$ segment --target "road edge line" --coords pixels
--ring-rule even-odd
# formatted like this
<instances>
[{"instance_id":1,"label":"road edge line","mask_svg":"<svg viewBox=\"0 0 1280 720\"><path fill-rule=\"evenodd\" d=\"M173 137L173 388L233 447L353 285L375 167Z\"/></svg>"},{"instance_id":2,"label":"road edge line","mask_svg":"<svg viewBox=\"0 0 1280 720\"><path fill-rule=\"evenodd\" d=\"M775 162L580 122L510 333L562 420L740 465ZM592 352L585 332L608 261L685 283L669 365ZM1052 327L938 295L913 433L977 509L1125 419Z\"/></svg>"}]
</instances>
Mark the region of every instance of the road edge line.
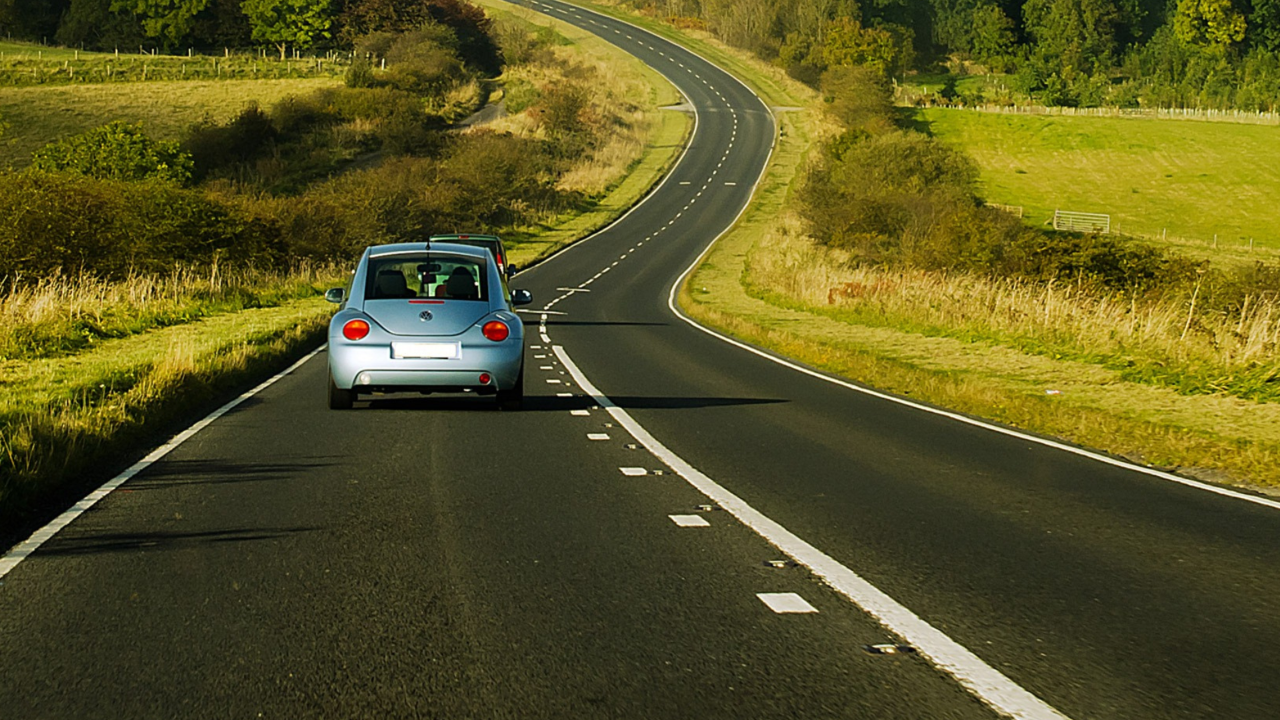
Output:
<instances>
[{"instance_id":1,"label":"road edge line","mask_svg":"<svg viewBox=\"0 0 1280 720\"><path fill-rule=\"evenodd\" d=\"M90 493L30 535L27 539L13 546L0 559L0 580L52 537L123 484L158 461L205 428L241 404L295 371L322 351L328 345L321 345L285 369L235 398L171 438L164 444L154 449L144 457Z\"/></svg>"},{"instance_id":2,"label":"road edge line","mask_svg":"<svg viewBox=\"0 0 1280 720\"><path fill-rule=\"evenodd\" d=\"M667 465L694 487L776 548L810 570L836 591L915 648L932 664L955 679L960 685L997 712L1019 720L1068 720L1066 716L1012 680L847 567L760 512L668 449L625 411L600 392L579 369L560 344L551 348L582 390L588 394L654 456Z\"/></svg>"}]
</instances>

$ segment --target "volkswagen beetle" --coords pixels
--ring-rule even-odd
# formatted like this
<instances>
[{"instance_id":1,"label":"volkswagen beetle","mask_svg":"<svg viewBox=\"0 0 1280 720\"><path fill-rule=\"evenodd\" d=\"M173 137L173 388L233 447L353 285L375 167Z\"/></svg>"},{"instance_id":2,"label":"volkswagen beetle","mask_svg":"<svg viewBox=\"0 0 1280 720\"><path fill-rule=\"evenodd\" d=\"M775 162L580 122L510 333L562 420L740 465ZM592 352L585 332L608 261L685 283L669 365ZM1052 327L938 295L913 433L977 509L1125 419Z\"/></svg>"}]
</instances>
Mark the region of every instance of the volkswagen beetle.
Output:
<instances>
[{"instance_id":1,"label":"volkswagen beetle","mask_svg":"<svg viewBox=\"0 0 1280 720\"><path fill-rule=\"evenodd\" d=\"M451 243L405 243L367 247L358 264L349 289L335 288L326 293L327 300L342 304L328 327L328 404L331 409L349 409L362 393L414 391L423 393L464 392L495 396L501 406L518 407L523 399L524 327L513 306L532 303L532 294L522 290L510 291L495 259L487 249Z\"/></svg>"}]
</instances>

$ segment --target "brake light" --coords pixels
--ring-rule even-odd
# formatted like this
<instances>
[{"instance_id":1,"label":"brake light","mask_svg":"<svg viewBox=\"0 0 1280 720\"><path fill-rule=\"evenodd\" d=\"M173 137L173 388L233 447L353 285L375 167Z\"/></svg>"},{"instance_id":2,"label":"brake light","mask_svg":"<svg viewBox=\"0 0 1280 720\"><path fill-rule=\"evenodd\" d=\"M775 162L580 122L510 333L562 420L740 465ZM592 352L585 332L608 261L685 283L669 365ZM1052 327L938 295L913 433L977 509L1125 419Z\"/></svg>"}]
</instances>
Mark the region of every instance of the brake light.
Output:
<instances>
[{"instance_id":1,"label":"brake light","mask_svg":"<svg viewBox=\"0 0 1280 720\"><path fill-rule=\"evenodd\" d=\"M358 319L349 320L343 327L342 332L345 338L352 341L357 341L366 337L370 331L370 326L368 322Z\"/></svg>"},{"instance_id":2,"label":"brake light","mask_svg":"<svg viewBox=\"0 0 1280 720\"><path fill-rule=\"evenodd\" d=\"M510 328L504 323L496 320L485 323L482 329L482 333L488 339L495 342L500 342L507 339L510 334Z\"/></svg>"}]
</instances>

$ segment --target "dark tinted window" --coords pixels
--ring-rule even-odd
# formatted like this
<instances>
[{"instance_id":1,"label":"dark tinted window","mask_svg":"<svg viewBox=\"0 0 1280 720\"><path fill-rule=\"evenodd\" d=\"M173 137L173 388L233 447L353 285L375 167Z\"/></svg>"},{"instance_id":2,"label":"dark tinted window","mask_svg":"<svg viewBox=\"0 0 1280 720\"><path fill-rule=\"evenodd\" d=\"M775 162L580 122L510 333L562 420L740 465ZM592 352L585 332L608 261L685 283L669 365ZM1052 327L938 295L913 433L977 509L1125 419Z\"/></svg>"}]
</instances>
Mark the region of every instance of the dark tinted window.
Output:
<instances>
[{"instance_id":1,"label":"dark tinted window","mask_svg":"<svg viewBox=\"0 0 1280 720\"><path fill-rule=\"evenodd\" d=\"M483 261L458 256L422 253L424 254L400 254L370 258L367 276L365 298L369 300L427 298L488 301L487 275Z\"/></svg>"}]
</instances>

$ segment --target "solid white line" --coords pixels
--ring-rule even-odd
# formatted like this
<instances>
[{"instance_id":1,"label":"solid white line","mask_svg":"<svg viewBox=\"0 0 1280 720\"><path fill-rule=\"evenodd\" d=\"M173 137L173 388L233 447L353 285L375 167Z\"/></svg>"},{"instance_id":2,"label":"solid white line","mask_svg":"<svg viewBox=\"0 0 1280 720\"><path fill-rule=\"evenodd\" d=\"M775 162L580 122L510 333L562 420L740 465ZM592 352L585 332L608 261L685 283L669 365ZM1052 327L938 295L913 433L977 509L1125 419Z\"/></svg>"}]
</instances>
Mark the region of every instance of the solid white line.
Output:
<instances>
[{"instance_id":1,"label":"solid white line","mask_svg":"<svg viewBox=\"0 0 1280 720\"><path fill-rule=\"evenodd\" d=\"M699 515L669 515L669 517L678 527L709 527L710 523L703 517Z\"/></svg>"},{"instance_id":2,"label":"solid white line","mask_svg":"<svg viewBox=\"0 0 1280 720\"><path fill-rule=\"evenodd\" d=\"M641 444L698 490L784 553L806 567L889 629L914 646L937 667L951 675L965 688L1000 712L1020 720L1063 720L1065 716L1011 680L848 568L761 513L671 451L589 381L559 344L553 350L581 388L589 395Z\"/></svg>"},{"instance_id":3,"label":"solid white line","mask_svg":"<svg viewBox=\"0 0 1280 720\"><path fill-rule=\"evenodd\" d=\"M776 614L818 613L818 610L796 593L758 593L757 597Z\"/></svg>"},{"instance_id":4,"label":"solid white line","mask_svg":"<svg viewBox=\"0 0 1280 720\"><path fill-rule=\"evenodd\" d=\"M244 402L293 372L324 349L322 345L282 371L232 400L181 432L112 479L102 485L34 533L26 540L14 546L0 560L0 579L4 576L62 529L121 485L152 465L205 428Z\"/></svg>"}]
</instances>

